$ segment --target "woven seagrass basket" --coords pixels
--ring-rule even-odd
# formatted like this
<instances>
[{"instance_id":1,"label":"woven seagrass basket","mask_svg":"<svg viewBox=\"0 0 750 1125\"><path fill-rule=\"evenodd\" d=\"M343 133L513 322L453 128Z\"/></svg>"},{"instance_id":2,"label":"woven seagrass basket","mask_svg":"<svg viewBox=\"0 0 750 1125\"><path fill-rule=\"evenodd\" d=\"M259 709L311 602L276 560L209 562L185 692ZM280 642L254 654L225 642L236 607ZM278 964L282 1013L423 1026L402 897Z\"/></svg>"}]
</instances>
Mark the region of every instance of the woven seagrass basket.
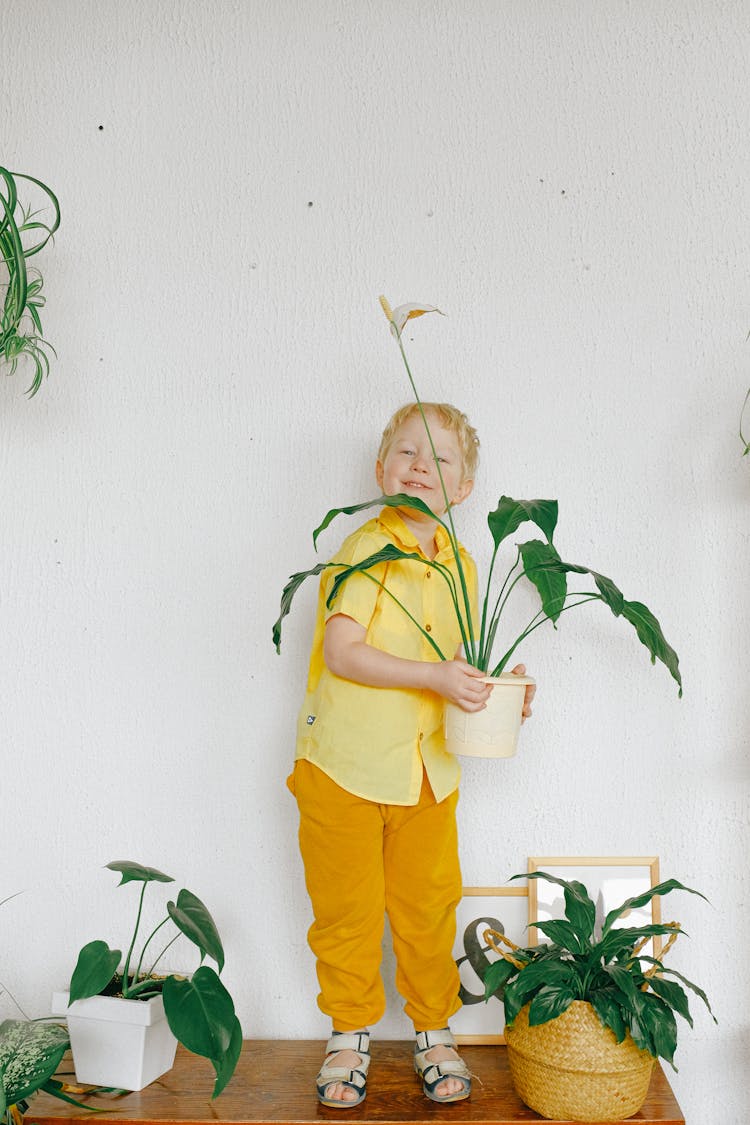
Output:
<instances>
[{"instance_id":1,"label":"woven seagrass basket","mask_svg":"<svg viewBox=\"0 0 750 1125\"><path fill-rule=\"evenodd\" d=\"M562 1119L583 1122L621 1121L638 1112L647 1095L655 1059L649 1052L637 1047L627 1030L622 1042L618 1043L613 1031L603 1025L590 1003L576 999L560 1016L541 1025L530 1026L528 1020L529 1004L520 1010L512 1026L506 1025L504 1033L511 1075L516 1091L525 1104L547 1119ZM523 965L503 945L517 951L518 947L503 934L490 929L485 931L484 938L495 952L521 969ZM677 937L676 933L670 937L662 953L662 957Z\"/></svg>"},{"instance_id":2,"label":"woven seagrass basket","mask_svg":"<svg viewBox=\"0 0 750 1125\"><path fill-rule=\"evenodd\" d=\"M648 1052L637 1047L628 1033L622 1043L617 1043L614 1033L603 1026L589 1002L575 1001L562 1015L542 1025L529 1026L527 1005L517 1016L512 1026L505 1027L505 1036L512 1079L519 1097L532 1109L549 1119L565 1119L583 1122L622 1120L636 1113L645 1101L655 1060Z\"/></svg>"}]
</instances>

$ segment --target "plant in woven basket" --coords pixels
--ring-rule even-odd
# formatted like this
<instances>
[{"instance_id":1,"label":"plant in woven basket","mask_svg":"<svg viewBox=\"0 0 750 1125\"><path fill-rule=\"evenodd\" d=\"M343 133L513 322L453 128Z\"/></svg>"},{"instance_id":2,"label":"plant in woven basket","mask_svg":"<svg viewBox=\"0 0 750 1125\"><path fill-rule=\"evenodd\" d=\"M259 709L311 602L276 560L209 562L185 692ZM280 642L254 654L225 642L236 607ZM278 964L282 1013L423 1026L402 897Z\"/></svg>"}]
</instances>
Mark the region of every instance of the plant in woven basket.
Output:
<instances>
[{"instance_id":1,"label":"plant in woven basket","mask_svg":"<svg viewBox=\"0 0 750 1125\"><path fill-rule=\"evenodd\" d=\"M27 260L41 251L57 230L60 222L59 202L51 189L35 178L0 167L0 302L0 359L8 364L8 374L14 374L21 356L28 355L34 364L34 376L28 391L30 396L36 395L49 368L47 350L55 351L42 337L42 328L39 310L44 306L45 299L42 293L43 282L40 272L28 270ZM33 211L19 202L18 181L24 181L24 187L41 196L45 210L51 212L48 222L41 219L42 209Z\"/></svg>"},{"instance_id":2,"label":"plant in woven basket","mask_svg":"<svg viewBox=\"0 0 750 1125\"><path fill-rule=\"evenodd\" d=\"M589 1003L603 1027L611 1030L618 1044L630 1037L635 1045L654 1058L662 1057L672 1065L677 1042L676 1014L693 1026L686 989L698 996L712 1011L704 991L662 961L682 929L677 922L635 926L617 925L627 914L648 904L655 897L679 890L706 897L671 878L613 908L598 926L596 907L583 884L539 871L512 878L541 878L564 888L565 918L532 923L549 940L535 947L519 948L495 931L488 930L484 937L502 958L488 967L484 976L485 996L502 995L507 1027L511 1030L522 1009L530 1027L540 1026L563 1015L577 1000ZM656 935L669 938L659 958L643 953L644 946ZM498 941L512 948L512 952L504 951Z\"/></svg>"}]
</instances>

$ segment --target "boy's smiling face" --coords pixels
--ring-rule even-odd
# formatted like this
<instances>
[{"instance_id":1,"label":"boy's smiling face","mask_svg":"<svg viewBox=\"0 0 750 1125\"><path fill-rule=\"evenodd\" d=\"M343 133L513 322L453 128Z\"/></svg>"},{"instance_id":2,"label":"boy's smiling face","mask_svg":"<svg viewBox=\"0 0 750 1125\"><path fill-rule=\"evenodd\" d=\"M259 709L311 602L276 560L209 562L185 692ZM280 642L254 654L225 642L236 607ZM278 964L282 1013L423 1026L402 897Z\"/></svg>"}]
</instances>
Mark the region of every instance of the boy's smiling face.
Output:
<instances>
[{"instance_id":1,"label":"boy's smiling face","mask_svg":"<svg viewBox=\"0 0 750 1125\"><path fill-rule=\"evenodd\" d=\"M445 497L430 443L422 418L418 412L406 419L397 429L383 459L376 462L376 480L384 495L392 495L402 493L420 498L437 515L442 515L446 509ZM457 435L443 426L435 412L426 411L448 499L453 507L470 495L474 481L464 478L463 459ZM419 514L409 509L410 516L415 519Z\"/></svg>"}]
</instances>

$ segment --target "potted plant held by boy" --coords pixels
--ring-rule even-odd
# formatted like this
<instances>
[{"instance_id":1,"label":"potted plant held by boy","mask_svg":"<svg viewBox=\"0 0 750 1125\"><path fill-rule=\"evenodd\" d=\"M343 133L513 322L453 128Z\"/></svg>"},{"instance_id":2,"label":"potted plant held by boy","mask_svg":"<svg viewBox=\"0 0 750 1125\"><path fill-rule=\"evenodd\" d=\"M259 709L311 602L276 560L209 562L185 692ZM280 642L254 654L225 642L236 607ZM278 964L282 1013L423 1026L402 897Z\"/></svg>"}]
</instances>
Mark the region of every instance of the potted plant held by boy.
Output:
<instances>
[{"instance_id":1,"label":"potted plant held by boy","mask_svg":"<svg viewBox=\"0 0 750 1125\"><path fill-rule=\"evenodd\" d=\"M177 1040L191 1052L209 1059L216 1073L213 1098L223 1090L235 1070L242 1045L242 1033L232 999L219 977L224 965L224 950L214 922L205 905L190 890L180 890L175 901L167 902L167 912L137 952L136 947L146 889L150 883L173 883L173 878L153 868L129 861L112 861L106 868L121 874L120 886L133 882L142 884L133 934L124 960L120 949L111 949L104 940L91 941L81 951L70 982L69 993L56 993L53 1002L56 1014L66 1014L77 1078L84 1083L139 1091L173 1066ZM190 976L154 973L165 952L183 934L200 951L200 965ZM146 954L154 937L171 921L178 931L146 968ZM207 956L216 963L218 971L202 963Z\"/></svg>"},{"instance_id":2,"label":"potted plant held by boy","mask_svg":"<svg viewBox=\"0 0 750 1125\"><path fill-rule=\"evenodd\" d=\"M546 621L556 625L564 611L597 600L631 624L655 664L657 659L665 665L683 694L677 654L667 642L657 619L643 602L626 599L614 581L586 566L563 561L553 542L558 516L557 500L519 500L503 495L487 519L494 546L480 608L472 606L450 505L426 414L412 375L403 344L402 331L408 321L429 312L440 312L433 306L406 304L392 310L384 297L381 303L399 348L438 469L446 505L445 517L437 517L419 497L406 494L382 495L360 503L330 510L313 534L313 544L338 514L353 514L374 506L410 509L430 517L444 528L450 540L458 581L446 567L416 552L408 553L391 543L350 567L328 562L291 576L282 593L280 613L272 631L276 650L280 649L282 620L288 614L296 591L307 578L332 567L338 570L326 603L331 609L343 584L355 574L363 574L380 585L390 597L396 597L387 587L387 567L393 561L408 559L437 572L447 584L461 634L465 659L495 685L485 710L471 714L448 702L445 708L446 748L454 753L502 758L515 752L527 679L506 672L519 645ZM519 634L500 641L500 619L521 579L529 581L539 594L540 607ZM522 524L534 525L543 536L515 544L515 555L501 582L494 579L501 546L507 545ZM428 632L412 617L412 622L441 660L452 659L453 653L443 653ZM568 590L568 575L587 576L594 588Z\"/></svg>"},{"instance_id":3,"label":"potted plant held by boy","mask_svg":"<svg viewBox=\"0 0 750 1125\"><path fill-rule=\"evenodd\" d=\"M505 1008L505 1036L512 1079L521 1100L544 1117L586 1121L621 1120L637 1112L646 1097L654 1062L659 1056L673 1065L677 1036L676 1013L693 1026L685 986L711 1008L704 991L664 963L664 957L682 930L678 923L626 926L621 923L630 913L675 890L701 894L671 878L610 910L602 921L597 921L596 907L584 884L539 871L512 877L544 879L564 888L565 918L532 923L549 941L523 949L495 930L485 930L484 939L501 957L484 971L485 996L499 995ZM654 936L669 936L659 957L644 954L643 949Z\"/></svg>"}]
</instances>

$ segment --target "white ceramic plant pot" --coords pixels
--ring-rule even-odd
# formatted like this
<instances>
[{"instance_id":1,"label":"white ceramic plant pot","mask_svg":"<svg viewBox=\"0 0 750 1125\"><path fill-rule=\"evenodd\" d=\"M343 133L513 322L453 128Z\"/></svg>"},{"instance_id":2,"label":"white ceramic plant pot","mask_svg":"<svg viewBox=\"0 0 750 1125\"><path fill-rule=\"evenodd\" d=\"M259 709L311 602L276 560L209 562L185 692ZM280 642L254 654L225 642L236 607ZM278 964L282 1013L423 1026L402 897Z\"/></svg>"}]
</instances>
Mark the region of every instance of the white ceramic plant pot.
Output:
<instances>
[{"instance_id":1,"label":"white ceramic plant pot","mask_svg":"<svg viewBox=\"0 0 750 1125\"><path fill-rule=\"evenodd\" d=\"M493 686L486 708L481 712L469 713L450 703L446 703L444 722L446 749L455 755L492 758L505 758L515 756L526 686L536 681L531 677L505 673L498 677L486 677L485 681Z\"/></svg>"},{"instance_id":2,"label":"white ceramic plant pot","mask_svg":"<svg viewBox=\"0 0 750 1125\"><path fill-rule=\"evenodd\" d=\"M65 1015L67 1022L76 1076L79 1083L114 1087L134 1091L139 1091L172 1068L178 1042L167 1024L161 995L144 1001L98 995L69 1004L69 992L55 992L53 996L53 1015Z\"/></svg>"}]
</instances>

